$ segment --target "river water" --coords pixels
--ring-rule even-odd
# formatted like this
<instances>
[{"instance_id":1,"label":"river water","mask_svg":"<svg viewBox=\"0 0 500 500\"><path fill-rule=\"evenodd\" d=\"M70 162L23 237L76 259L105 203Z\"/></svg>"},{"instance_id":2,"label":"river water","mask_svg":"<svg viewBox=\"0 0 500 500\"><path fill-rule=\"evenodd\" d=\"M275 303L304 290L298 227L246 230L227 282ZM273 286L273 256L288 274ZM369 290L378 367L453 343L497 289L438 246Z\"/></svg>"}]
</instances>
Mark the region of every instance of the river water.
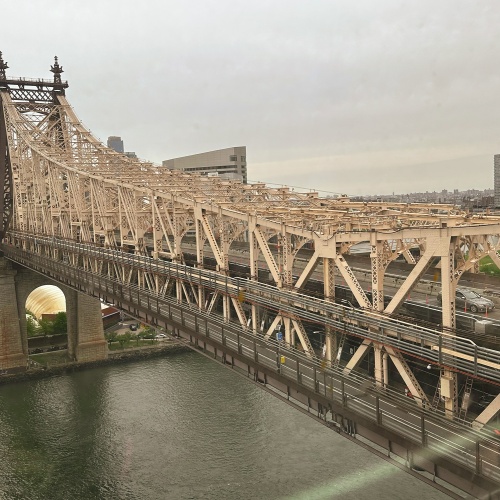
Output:
<instances>
[{"instance_id":1,"label":"river water","mask_svg":"<svg viewBox=\"0 0 500 500\"><path fill-rule=\"evenodd\" d=\"M292 500L355 499L444 499L448 497L309 418L222 366L193 352L164 358L111 366L40 380L0 387L0 500L127 499L133 500L182 499L288 499Z\"/></svg>"}]
</instances>

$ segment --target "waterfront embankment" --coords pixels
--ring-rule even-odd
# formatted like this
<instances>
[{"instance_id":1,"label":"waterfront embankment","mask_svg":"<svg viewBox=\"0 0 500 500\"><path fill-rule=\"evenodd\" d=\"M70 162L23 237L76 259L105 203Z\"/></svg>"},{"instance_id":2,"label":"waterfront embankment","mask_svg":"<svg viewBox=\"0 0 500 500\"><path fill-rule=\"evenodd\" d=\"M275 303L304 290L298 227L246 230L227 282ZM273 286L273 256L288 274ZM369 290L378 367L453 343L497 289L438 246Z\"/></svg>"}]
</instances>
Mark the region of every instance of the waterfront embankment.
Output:
<instances>
[{"instance_id":1,"label":"waterfront embankment","mask_svg":"<svg viewBox=\"0 0 500 500\"><path fill-rule=\"evenodd\" d=\"M70 361L44 365L36 365L30 364L29 368L25 371L9 372L0 374L0 385L23 381L33 380L80 371L88 369L110 365L144 360L150 358L155 358L169 356L190 351L189 347L175 341L167 342L163 342L160 344L149 346L131 347L126 349L110 351L107 359L87 362Z\"/></svg>"}]
</instances>

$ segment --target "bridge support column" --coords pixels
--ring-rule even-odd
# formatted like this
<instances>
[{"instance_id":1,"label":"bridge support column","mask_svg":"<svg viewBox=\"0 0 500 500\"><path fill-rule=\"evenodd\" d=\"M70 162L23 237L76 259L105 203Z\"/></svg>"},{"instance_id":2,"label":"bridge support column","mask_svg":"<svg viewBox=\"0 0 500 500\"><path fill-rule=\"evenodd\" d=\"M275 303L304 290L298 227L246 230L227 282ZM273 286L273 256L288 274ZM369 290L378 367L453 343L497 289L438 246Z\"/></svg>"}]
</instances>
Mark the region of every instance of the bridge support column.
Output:
<instances>
[{"instance_id":1,"label":"bridge support column","mask_svg":"<svg viewBox=\"0 0 500 500\"><path fill-rule=\"evenodd\" d=\"M285 330L285 340L286 344L292 347L295 347L295 336L293 331L291 327L291 322L289 317L283 317L283 321Z\"/></svg>"},{"instance_id":2,"label":"bridge support column","mask_svg":"<svg viewBox=\"0 0 500 500\"><path fill-rule=\"evenodd\" d=\"M384 311L384 277L386 265L384 257L384 242L376 241L375 234L371 237L374 241L371 242L371 252L370 256L371 260L372 282L372 299L373 309L379 311Z\"/></svg>"},{"instance_id":3,"label":"bridge support column","mask_svg":"<svg viewBox=\"0 0 500 500\"><path fill-rule=\"evenodd\" d=\"M456 238L451 238L441 247L442 297L442 315L443 327L454 329L456 325L455 294L458 279L455 275L455 254ZM454 419L458 414L457 374L449 369L444 369L441 371L440 384L440 393L445 401L445 417L449 419Z\"/></svg>"},{"instance_id":4,"label":"bridge support column","mask_svg":"<svg viewBox=\"0 0 500 500\"><path fill-rule=\"evenodd\" d=\"M27 342L23 342L23 337L21 334L21 327L16 290L16 283L15 279L17 272L12 267L9 261L2 257L0 260L0 370L6 370L16 368L25 368L27 363Z\"/></svg>"},{"instance_id":5,"label":"bridge support column","mask_svg":"<svg viewBox=\"0 0 500 500\"><path fill-rule=\"evenodd\" d=\"M72 290L66 293L66 302L68 329L68 356L73 359L80 362L93 361L107 358L108 352L108 348L104 336L101 309L101 302L97 299Z\"/></svg>"},{"instance_id":6,"label":"bridge support column","mask_svg":"<svg viewBox=\"0 0 500 500\"><path fill-rule=\"evenodd\" d=\"M385 365L387 362L387 356L384 350L382 345L375 344L373 345L375 362L374 360L374 372L376 384L377 387L382 388L386 386L388 382L385 377L386 373Z\"/></svg>"},{"instance_id":7,"label":"bridge support column","mask_svg":"<svg viewBox=\"0 0 500 500\"><path fill-rule=\"evenodd\" d=\"M324 290L325 300L329 302L335 302L335 263L333 258L323 258L323 268ZM327 325L325 328L326 343L325 354L325 359L329 366L331 366L337 354L338 348L338 340L331 326Z\"/></svg>"},{"instance_id":8,"label":"bridge support column","mask_svg":"<svg viewBox=\"0 0 500 500\"><path fill-rule=\"evenodd\" d=\"M255 223L252 223L250 227L249 234L250 265L250 277L252 281L258 281L259 263L258 261L259 257L259 245L254 233L255 227ZM259 328L259 315L260 310L259 306L252 302L251 309L251 313L252 321L251 321L253 333L256 334Z\"/></svg>"}]
</instances>

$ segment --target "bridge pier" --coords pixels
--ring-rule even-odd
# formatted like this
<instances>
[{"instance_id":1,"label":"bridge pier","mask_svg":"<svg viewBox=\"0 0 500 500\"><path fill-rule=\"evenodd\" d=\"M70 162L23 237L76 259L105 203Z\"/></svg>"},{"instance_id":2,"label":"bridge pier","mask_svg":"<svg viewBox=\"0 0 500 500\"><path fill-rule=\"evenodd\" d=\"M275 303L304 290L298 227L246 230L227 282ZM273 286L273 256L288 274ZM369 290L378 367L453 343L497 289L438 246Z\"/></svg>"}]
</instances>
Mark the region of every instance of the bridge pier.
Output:
<instances>
[{"instance_id":1,"label":"bridge pier","mask_svg":"<svg viewBox=\"0 0 500 500\"><path fill-rule=\"evenodd\" d=\"M68 358L78 361L93 361L107 358L108 349L104 336L100 303L98 299L83 294L39 274L19 266L13 267L10 261L2 257L0 261L0 370L25 369L28 361L28 346L26 316L26 301L31 292L40 286L50 284L57 286L61 289L65 296L68 328Z\"/></svg>"},{"instance_id":2,"label":"bridge pier","mask_svg":"<svg viewBox=\"0 0 500 500\"><path fill-rule=\"evenodd\" d=\"M100 300L72 290L62 290L65 291L68 328L68 353L69 357L80 362L89 361L93 361L107 358L108 347L104 337L101 309L101 305Z\"/></svg>"},{"instance_id":3,"label":"bridge pier","mask_svg":"<svg viewBox=\"0 0 500 500\"><path fill-rule=\"evenodd\" d=\"M17 271L13 269L9 261L4 258L0 258L0 370L7 370L21 367L25 368L27 364L27 343L26 334L22 337L21 330L20 317L18 313L18 305L16 299L16 277ZM24 320L24 330L26 333L26 320Z\"/></svg>"}]
</instances>

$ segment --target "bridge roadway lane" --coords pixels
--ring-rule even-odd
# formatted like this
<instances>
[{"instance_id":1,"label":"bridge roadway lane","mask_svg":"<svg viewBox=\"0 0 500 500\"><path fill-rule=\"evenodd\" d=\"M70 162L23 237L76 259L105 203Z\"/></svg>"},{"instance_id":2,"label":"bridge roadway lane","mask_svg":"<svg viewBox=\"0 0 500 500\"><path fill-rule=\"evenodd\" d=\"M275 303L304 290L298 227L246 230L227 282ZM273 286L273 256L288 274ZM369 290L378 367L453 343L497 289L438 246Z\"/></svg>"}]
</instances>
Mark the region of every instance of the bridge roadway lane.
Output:
<instances>
[{"instance_id":1,"label":"bridge roadway lane","mask_svg":"<svg viewBox=\"0 0 500 500\"><path fill-rule=\"evenodd\" d=\"M493 276L466 273L460 278L459 286L474 289L480 293L487 288L494 296L500 297L500 278ZM436 297L440 289L440 269L429 269L421 279L433 285L433 289L431 293L420 292L414 289L410 295L412 301L440 308ZM347 255L347 261L366 290L370 290L371 282L359 274L371 272L371 263L368 255L362 254ZM230 263L246 267L246 273L249 274L249 248L242 243L234 248L235 242L230 251ZM395 261L389 265L389 271L385 276L398 277L403 281L411 270L411 265ZM302 248L294 261L296 266L294 275L299 274L305 267L313 252ZM470 311L466 312L477 319L486 319L500 322L500 306L497 306L493 312L472 314ZM322 284L323 278L322 266L321 259L317 268L312 274L310 279ZM385 295L392 296L397 292L398 288L386 283L384 289ZM196 246L187 241L184 246L193 250L193 254L188 254L195 260ZM336 271L337 285L346 286L342 276ZM204 248L205 256L214 258L210 248ZM259 258L259 265L266 265L264 257L260 253ZM436 273L439 277L436 281Z\"/></svg>"},{"instance_id":2,"label":"bridge roadway lane","mask_svg":"<svg viewBox=\"0 0 500 500\"><path fill-rule=\"evenodd\" d=\"M500 370L495 367L500 364L500 352L478 346L468 339L438 333L434 330L394 318L383 317L376 313L319 301L313 297L292 292L256 282L223 276L211 271L198 269L164 261L155 261L148 257L80 244L22 235L23 240L30 239L57 247L64 254L69 251L74 252L78 259L96 259L103 262L113 262L115 266L123 266L127 269L135 269L140 272L157 273L164 276L173 276L182 281L203 286L210 290L239 296L240 285L244 285L246 300L274 310L277 306L287 314L316 322L320 317L322 322L348 334L385 343L407 353L412 353L433 362L438 362L492 380L500 380ZM95 293L105 287L106 292L120 290L130 296L130 300L136 300L134 290L148 297L148 301L158 302L160 298L147 286L137 286L124 281L97 274L86 269L76 268L64 260L56 262L46 256L24 251L10 245L3 245L6 255L26 266L47 273L52 269L63 283L70 277L79 288L84 283ZM450 349L471 358L443 356L443 349ZM162 295L160 303L175 300ZM429 349L436 346L438 350Z\"/></svg>"},{"instance_id":3,"label":"bridge roadway lane","mask_svg":"<svg viewBox=\"0 0 500 500\"><path fill-rule=\"evenodd\" d=\"M427 447L437 455L445 456L467 468L476 468L476 449L478 436L470 430L439 418L425 418L425 436L422 436L422 415L415 402L396 394L389 390L378 390L373 385L367 389L362 387L364 382L354 378L343 378L340 373L328 370L328 375L306 358L301 358L299 354L274 341L256 340L234 334L229 328L222 333L222 327L217 328L212 325L209 333L209 337L250 359L259 363L291 380L298 381L310 390L324 395L367 418L376 421L377 405L379 414L379 424L417 443L421 443L424 438ZM481 461L482 473L500 483L500 456L495 452L489 451ZM187 328L195 331L197 326L193 315L190 319L185 313L184 319L174 313L173 319L178 322L184 321ZM284 362L279 361L281 356L285 356ZM484 443L484 449L488 451L488 445ZM492 439L492 448L497 447Z\"/></svg>"},{"instance_id":4,"label":"bridge roadway lane","mask_svg":"<svg viewBox=\"0 0 500 500\"><path fill-rule=\"evenodd\" d=\"M415 402L388 388L382 391L374 389L363 390L365 379L355 374L345 378L338 369L325 369L317 358L310 359L298 351L281 346L271 339L267 340L243 328L238 324L226 322L216 314L209 314L187 304L178 304L174 297L158 297L149 289L140 289L131 283L120 283L110 277L94 273L87 269L77 268L64 261L56 261L42 254L35 254L4 243L4 253L11 259L39 272L43 272L62 283L98 297L109 303L117 303L126 313L131 314L141 321L166 329L168 325L175 325L184 332L192 331L196 338L205 339L205 343L227 351L229 356L248 360L248 367L252 365L275 374L277 383L274 389L283 391L283 384L279 379L288 380L291 387L298 387L295 402L296 406L310 409L310 396L320 414L319 400L325 409L331 404L337 415L353 414L360 422L364 419L391 433L391 442L399 439L413 444L429 460L448 461L471 473L473 482L489 480L500 486L500 450L498 441L482 431L474 431L466 426L445 420L437 414L420 411ZM164 262L156 263L144 257L119 253L111 250L97 249L80 244L66 244L62 242L51 242L50 245L72 249L85 259L91 256L111 259L118 265L123 264L140 269L176 275L187 272L190 279L214 274L206 271L185 269L181 266ZM257 290L268 289L270 293L290 294L264 285L248 283ZM286 356L284 363L278 363L277 354ZM212 277L212 286L219 287L218 281ZM226 290L231 278L224 278ZM329 422L337 424L332 415ZM354 309L351 314L363 314ZM306 302L314 299L303 297ZM305 400L299 396L308 394ZM439 469L433 468L439 477Z\"/></svg>"}]
</instances>

